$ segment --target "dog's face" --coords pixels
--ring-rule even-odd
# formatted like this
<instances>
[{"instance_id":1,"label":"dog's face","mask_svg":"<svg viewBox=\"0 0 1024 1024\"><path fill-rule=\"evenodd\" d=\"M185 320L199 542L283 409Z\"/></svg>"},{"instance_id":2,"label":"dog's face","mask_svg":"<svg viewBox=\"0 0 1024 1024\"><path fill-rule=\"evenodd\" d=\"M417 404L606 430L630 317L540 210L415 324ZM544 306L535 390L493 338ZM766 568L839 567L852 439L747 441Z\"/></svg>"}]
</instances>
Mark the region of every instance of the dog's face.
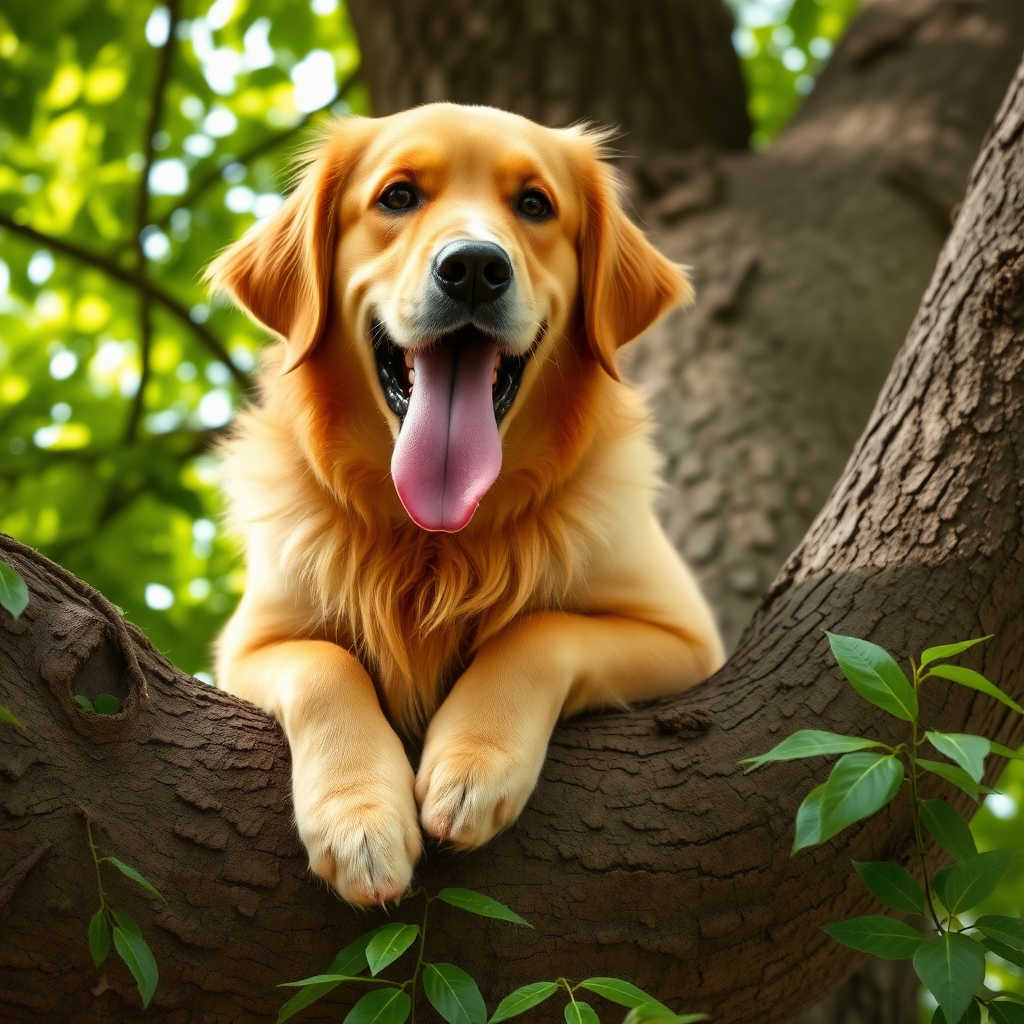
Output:
<instances>
[{"instance_id":1,"label":"dog's face","mask_svg":"<svg viewBox=\"0 0 1024 1024\"><path fill-rule=\"evenodd\" d=\"M376 120L354 118L336 122L317 149L297 189L277 213L217 259L208 276L286 343L285 373L303 365L315 351L343 376L360 373L362 394L371 396L382 428L389 432L391 477L406 512L425 530L455 532L465 527L500 472L509 431L549 372L557 372L569 405L586 391L581 381L595 372L615 375L614 352L690 291L683 273L654 250L622 213L597 138L580 130L552 130L496 109L435 104ZM580 378L580 387L565 384L566 365Z\"/></svg>"}]
</instances>

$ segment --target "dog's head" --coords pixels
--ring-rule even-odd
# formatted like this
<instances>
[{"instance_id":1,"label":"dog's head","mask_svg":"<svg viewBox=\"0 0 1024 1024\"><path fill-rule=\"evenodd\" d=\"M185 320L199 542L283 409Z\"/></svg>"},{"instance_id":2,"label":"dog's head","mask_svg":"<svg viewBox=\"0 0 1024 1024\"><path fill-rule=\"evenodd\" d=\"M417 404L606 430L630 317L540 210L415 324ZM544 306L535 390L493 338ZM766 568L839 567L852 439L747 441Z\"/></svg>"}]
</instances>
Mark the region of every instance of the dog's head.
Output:
<instances>
[{"instance_id":1,"label":"dog's head","mask_svg":"<svg viewBox=\"0 0 1024 1024\"><path fill-rule=\"evenodd\" d=\"M352 118L336 121L312 151L296 189L279 210L216 259L207 277L283 341L282 371L312 374L314 392L343 391L366 412L369 394L379 436L387 440L393 484L409 516L424 529L454 532L464 528L498 475L511 430L524 437L545 430L528 412L530 393L554 390L564 401L544 403L544 422L570 414L596 374L617 378L615 352L691 291L682 270L655 251L621 210L612 172L601 160L602 136L579 129L553 130L496 109L435 104L379 119Z\"/></svg>"}]
</instances>

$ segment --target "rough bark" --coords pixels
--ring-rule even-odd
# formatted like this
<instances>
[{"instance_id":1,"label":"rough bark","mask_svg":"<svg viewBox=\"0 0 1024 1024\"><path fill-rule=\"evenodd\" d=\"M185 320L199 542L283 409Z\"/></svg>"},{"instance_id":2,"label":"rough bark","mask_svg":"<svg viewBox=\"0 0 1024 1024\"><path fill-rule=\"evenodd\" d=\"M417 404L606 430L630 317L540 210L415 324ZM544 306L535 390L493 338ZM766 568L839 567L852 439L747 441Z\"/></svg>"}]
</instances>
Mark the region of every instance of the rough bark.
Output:
<instances>
[{"instance_id":1,"label":"rough bark","mask_svg":"<svg viewBox=\"0 0 1024 1024\"><path fill-rule=\"evenodd\" d=\"M829 659L821 628L865 636L905 655L936 641L986 633L997 634L971 661L1019 699L1024 697L1020 595L1024 588L1024 78L1022 67L973 174L971 188L910 334L843 476L806 537L769 589L729 663L713 680L679 699L570 722L557 729L540 787L517 826L482 850L462 858L431 852L419 879L431 888L453 883L484 889L509 902L536 925L535 933L439 915L431 949L481 977L489 1003L521 982L562 975L626 974L671 1004L710 1012L720 1024L784 1022L848 974L860 959L819 932L822 922L870 910L873 901L850 877L849 859L908 858L911 840L905 799L818 850L789 858L795 806L824 769L797 761L743 776L736 762L804 725L897 739L899 722L865 710ZM264 1021L282 999L274 984L322 969L335 949L378 918L353 913L309 879L288 812L288 756L279 731L252 706L181 676L97 594L37 554L5 538L0 551L29 581L33 601L17 623L0 611L0 699L25 721L30 736L0 732L0 935L0 995L6 1020ZM94 880L78 806L93 815L102 849L132 863L163 890L167 904L146 901L127 883L109 887L149 936L163 974L154 1002L144 1015L126 972L113 963L99 979L86 951L85 926L95 907ZM983 733L1009 745L1024 740L1023 720L984 696L942 683L924 692L925 719L941 728ZM113 688L124 695L124 713L108 719L87 715L71 698Z\"/></svg>"},{"instance_id":2,"label":"rough bark","mask_svg":"<svg viewBox=\"0 0 1024 1024\"><path fill-rule=\"evenodd\" d=\"M696 569L731 648L747 621L758 596L807 528L843 467L926 284L978 147L1024 45L1024 6L1013 0L868 0L796 120L767 153L747 154L713 128L724 105L730 126L739 126L730 39L713 3L619 4L587 18L577 0L506 0L499 4L448 4L443 17L429 0L351 0L374 104L382 112L435 99L496 104L555 125L581 118L619 125L637 213L666 252L694 268L699 284L696 311L674 317L634 347L632 373L651 395L670 480L662 520ZM876 1009L887 1002L892 1022L912 1021L916 1004L912 971L872 966L801 1024L888 1024ZM648 39L663 31L672 44L646 49L643 76L623 74L633 43L611 57L602 39Z\"/></svg>"},{"instance_id":3,"label":"rough bark","mask_svg":"<svg viewBox=\"0 0 1024 1024\"><path fill-rule=\"evenodd\" d=\"M440 100L487 104L513 110L543 123L564 125L585 119L623 127L623 142L630 153L654 155L708 144L725 149L746 149L749 130L743 82L730 37L733 22L720 0L560 0L451 0L442 5L421 0L352 0L348 6L360 38L364 70L376 114L387 114L420 103Z\"/></svg>"}]
</instances>

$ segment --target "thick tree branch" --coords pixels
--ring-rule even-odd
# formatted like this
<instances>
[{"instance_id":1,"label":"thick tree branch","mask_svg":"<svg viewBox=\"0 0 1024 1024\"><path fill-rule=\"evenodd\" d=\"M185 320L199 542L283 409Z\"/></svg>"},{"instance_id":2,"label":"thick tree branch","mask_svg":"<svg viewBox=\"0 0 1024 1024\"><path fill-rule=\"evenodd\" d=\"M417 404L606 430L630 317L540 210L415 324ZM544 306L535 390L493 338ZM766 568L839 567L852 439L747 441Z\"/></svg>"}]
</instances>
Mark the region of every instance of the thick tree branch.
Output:
<instances>
[{"instance_id":1,"label":"thick tree branch","mask_svg":"<svg viewBox=\"0 0 1024 1024\"><path fill-rule=\"evenodd\" d=\"M189 311L182 303L136 270L123 267L111 258L94 252L73 242L48 234L16 221L8 214L0 212L0 226L49 248L100 270L111 277L149 297L188 327L203 345L219 360L225 363L235 380L243 390L249 390L253 384L250 376L233 362L220 340L204 324L198 323L191 318Z\"/></svg>"},{"instance_id":2,"label":"thick tree branch","mask_svg":"<svg viewBox=\"0 0 1024 1024\"><path fill-rule=\"evenodd\" d=\"M802 726L899 737L903 723L864 708L831 660L821 628L869 637L904 657L936 642L994 632L995 639L966 658L1018 699L1023 698L1024 473L1024 72L1022 67L975 170L968 195L911 331L855 452L829 502L770 590L726 668L705 685L674 700L569 722L556 731L540 786L518 825L479 852L456 858L431 850L419 874L429 888L455 883L494 892L538 926L536 933L440 915L429 956L460 963L482 980L490 1003L526 980L624 972L674 1006L705 1010L720 1024L781 1024L846 975L860 958L818 930L827 921L872 910L872 898L851 877L849 858L912 860L912 829L905 800L809 854L789 857L795 808L826 767L794 761L744 776L736 763ZM289 813L289 755L278 728L250 705L182 677L96 593L28 548L3 538L2 554L25 575L33 598L19 621L0 612L0 699L28 726L29 738L0 732L0 892L11 893L0 913L0 998L10 1021L94 1021L97 1011L127 1022L213 1018L228 1000L237 1024L262 1021L284 1000L275 984L320 971L341 945L382 918L354 914L309 878ZM167 895L167 905L147 901L126 885L116 895L149 937L162 971L155 1001L143 1015L128 974L112 962L99 986L84 940L94 881L74 809L88 806L101 847L137 867ZM1024 738L1023 720L989 698L951 685L929 686L923 695L924 719L940 729L981 733L1012 747ZM114 689L123 699L123 714L107 719L86 714L71 697ZM928 795L965 799L938 781ZM306 1020L325 1020L332 1006L309 1010Z\"/></svg>"}]
</instances>

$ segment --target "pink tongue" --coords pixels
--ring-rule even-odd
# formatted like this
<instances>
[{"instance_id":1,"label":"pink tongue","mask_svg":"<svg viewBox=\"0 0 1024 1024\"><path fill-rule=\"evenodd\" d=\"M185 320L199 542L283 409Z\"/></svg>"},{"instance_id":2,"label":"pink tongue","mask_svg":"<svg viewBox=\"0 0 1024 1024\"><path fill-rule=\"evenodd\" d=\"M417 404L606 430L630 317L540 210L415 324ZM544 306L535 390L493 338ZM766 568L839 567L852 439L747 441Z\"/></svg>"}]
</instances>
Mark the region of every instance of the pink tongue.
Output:
<instances>
[{"instance_id":1,"label":"pink tongue","mask_svg":"<svg viewBox=\"0 0 1024 1024\"><path fill-rule=\"evenodd\" d=\"M492 378L497 349L496 345L477 343L461 346L457 351L443 345L414 355L415 380L406 414L393 453L391 472L399 496L410 517L422 528L433 531L457 532L469 523L480 501L497 477L501 467L502 450L493 408Z\"/></svg>"}]
</instances>

